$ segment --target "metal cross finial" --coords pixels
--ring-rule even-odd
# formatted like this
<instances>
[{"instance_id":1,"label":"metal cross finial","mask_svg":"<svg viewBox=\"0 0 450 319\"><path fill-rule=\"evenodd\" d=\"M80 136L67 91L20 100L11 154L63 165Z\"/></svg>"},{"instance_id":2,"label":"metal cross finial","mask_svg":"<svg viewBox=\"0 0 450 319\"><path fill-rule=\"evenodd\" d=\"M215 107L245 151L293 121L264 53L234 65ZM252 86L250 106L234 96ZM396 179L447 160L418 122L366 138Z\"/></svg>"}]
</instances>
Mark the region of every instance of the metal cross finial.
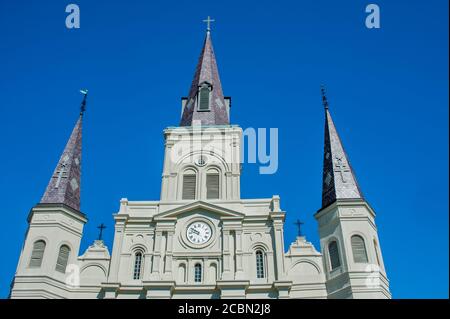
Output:
<instances>
[{"instance_id":1,"label":"metal cross finial","mask_svg":"<svg viewBox=\"0 0 450 319\"><path fill-rule=\"evenodd\" d=\"M211 30L211 22L215 22L215 20L210 18L210 16L208 16L207 19L203 20L203 22L207 23L207 32L210 32Z\"/></svg>"},{"instance_id":2,"label":"metal cross finial","mask_svg":"<svg viewBox=\"0 0 450 319\"><path fill-rule=\"evenodd\" d=\"M84 95L81 105L80 111L80 115L83 115L84 111L85 113L86 104L86 100L88 92L88 90L86 89L82 90L79 91Z\"/></svg>"},{"instance_id":3,"label":"metal cross finial","mask_svg":"<svg viewBox=\"0 0 450 319\"><path fill-rule=\"evenodd\" d=\"M325 87L322 83L321 87L322 99L323 105L326 110L329 108L328 101L326 95Z\"/></svg>"},{"instance_id":4,"label":"metal cross finial","mask_svg":"<svg viewBox=\"0 0 450 319\"><path fill-rule=\"evenodd\" d=\"M102 240L103 230L107 227L102 223L96 228L100 229L98 240Z\"/></svg>"},{"instance_id":5,"label":"metal cross finial","mask_svg":"<svg viewBox=\"0 0 450 319\"><path fill-rule=\"evenodd\" d=\"M302 236L301 227L304 223L302 222L298 219L297 220L294 224L297 226L298 230L298 237L301 237Z\"/></svg>"}]
</instances>

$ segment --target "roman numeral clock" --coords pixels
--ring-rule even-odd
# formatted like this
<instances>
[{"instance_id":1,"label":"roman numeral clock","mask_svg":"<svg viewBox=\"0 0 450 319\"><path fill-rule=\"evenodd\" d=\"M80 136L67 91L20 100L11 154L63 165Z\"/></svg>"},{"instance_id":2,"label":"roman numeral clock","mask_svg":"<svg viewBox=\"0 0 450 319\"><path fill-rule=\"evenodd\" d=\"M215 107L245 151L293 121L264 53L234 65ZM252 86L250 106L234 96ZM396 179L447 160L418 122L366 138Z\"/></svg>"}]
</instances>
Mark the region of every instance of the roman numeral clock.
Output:
<instances>
[{"instance_id":1,"label":"roman numeral clock","mask_svg":"<svg viewBox=\"0 0 450 319\"><path fill-rule=\"evenodd\" d=\"M195 221L188 225L186 229L186 236L190 243L200 245L207 243L211 238L212 234L212 230L210 226L206 223L202 221Z\"/></svg>"}]
</instances>

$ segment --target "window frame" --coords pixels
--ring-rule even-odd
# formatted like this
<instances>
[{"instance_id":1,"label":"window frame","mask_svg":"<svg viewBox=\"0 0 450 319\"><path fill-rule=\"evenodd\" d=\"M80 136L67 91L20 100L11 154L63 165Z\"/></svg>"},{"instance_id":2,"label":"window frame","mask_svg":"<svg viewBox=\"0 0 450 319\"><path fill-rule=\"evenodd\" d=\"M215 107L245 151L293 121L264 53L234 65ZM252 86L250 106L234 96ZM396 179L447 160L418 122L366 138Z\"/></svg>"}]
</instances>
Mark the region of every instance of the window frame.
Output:
<instances>
[{"instance_id":1,"label":"window frame","mask_svg":"<svg viewBox=\"0 0 450 319\"><path fill-rule=\"evenodd\" d=\"M376 258L378 266L382 267L381 266L381 262L379 252L379 248L377 240L374 237L373 241L375 253Z\"/></svg>"},{"instance_id":2,"label":"window frame","mask_svg":"<svg viewBox=\"0 0 450 319\"><path fill-rule=\"evenodd\" d=\"M257 249L255 252L255 263L256 269L255 267L256 273L256 278L259 279L263 279L267 278L267 271L265 263L265 257L266 255L263 249Z\"/></svg>"},{"instance_id":3,"label":"window frame","mask_svg":"<svg viewBox=\"0 0 450 319\"><path fill-rule=\"evenodd\" d=\"M198 174L195 170L191 169L185 169L183 173L181 179L181 200L193 200L197 199L197 196L198 192L197 190L198 186ZM185 178L186 176L193 177L194 183L193 192L193 198L189 198L185 197Z\"/></svg>"},{"instance_id":4,"label":"window frame","mask_svg":"<svg viewBox=\"0 0 450 319\"><path fill-rule=\"evenodd\" d=\"M203 268L201 263L197 262L194 266L194 283L198 284L203 282Z\"/></svg>"},{"instance_id":5,"label":"window frame","mask_svg":"<svg viewBox=\"0 0 450 319\"><path fill-rule=\"evenodd\" d=\"M143 266L144 252L141 250L139 249L134 252L133 269L133 277L132 275L133 280L140 280L142 279L143 271ZM136 266L139 264L139 267ZM139 260L138 258L139 255Z\"/></svg>"},{"instance_id":6,"label":"window frame","mask_svg":"<svg viewBox=\"0 0 450 319\"><path fill-rule=\"evenodd\" d=\"M199 85L197 93L197 111L200 112L206 112L211 111L211 100L212 86L211 84L207 82L204 82ZM202 109L201 107L202 99L204 92L207 92L208 94L207 104L208 108Z\"/></svg>"},{"instance_id":7,"label":"window frame","mask_svg":"<svg viewBox=\"0 0 450 319\"><path fill-rule=\"evenodd\" d=\"M55 270L61 273L65 273L67 268L67 266L69 263L70 256L71 252L71 250L70 246L66 244L62 244L59 249L57 259L55 266ZM63 248L67 248L67 257L65 260L65 264L61 263L61 260L64 261L64 259L62 259L62 254L61 256L62 250Z\"/></svg>"},{"instance_id":8,"label":"window frame","mask_svg":"<svg viewBox=\"0 0 450 319\"><path fill-rule=\"evenodd\" d=\"M212 200L221 198L221 176L220 171L219 171L215 169L211 169L206 172L205 182L206 194L206 199ZM217 176L217 197L213 197L208 195L210 190L208 180L209 176L210 178L212 176Z\"/></svg>"},{"instance_id":9,"label":"window frame","mask_svg":"<svg viewBox=\"0 0 450 319\"><path fill-rule=\"evenodd\" d=\"M366 242L364 238L364 237L359 234L354 234L350 237L350 241L353 258L353 262L357 264L365 264L369 263L369 258L367 250ZM359 249L362 247L358 247L354 246L357 244L362 244L363 251L364 255L358 254L358 251L355 251L355 249ZM355 240L356 238L361 241L359 242L354 242L354 238ZM357 257L361 257L363 255L364 259L358 259L357 261Z\"/></svg>"},{"instance_id":10,"label":"window frame","mask_svg":"<svg viewBox=\"0 0 450 319\"><path fill-rule=\"evenodd\" d=\"M337 240L335 238L328 243L327 247L329 258L330 270L333 271L340 268L342 265L342 263L340 253L339 244ZM334 255L332 254L332 250L330 248L332 244L335 244L336 246L336 255ZM334 259L333 256L338 257L336 258L338 259ZM337 265L335 264L336 260L338 264Z\"/></svg>"},{"instance_id":11,"label":"window frame","mask_svg":"<svg viewBox=\"0 0 450 319\"><path fill-rule=\"evenodd\" d=\"M33 242L33 244L32 249L28 266L30 268L41 268L42 266L43 261L46 248L47 244L45 240L41 239L38 239ZM43 243L43 248L40 250L42 250L41 254L40 252L39 265L33 263L33 260L37 259L32 257L36 252L36 244L39 243Z\"/></svg>"}]
</instances>

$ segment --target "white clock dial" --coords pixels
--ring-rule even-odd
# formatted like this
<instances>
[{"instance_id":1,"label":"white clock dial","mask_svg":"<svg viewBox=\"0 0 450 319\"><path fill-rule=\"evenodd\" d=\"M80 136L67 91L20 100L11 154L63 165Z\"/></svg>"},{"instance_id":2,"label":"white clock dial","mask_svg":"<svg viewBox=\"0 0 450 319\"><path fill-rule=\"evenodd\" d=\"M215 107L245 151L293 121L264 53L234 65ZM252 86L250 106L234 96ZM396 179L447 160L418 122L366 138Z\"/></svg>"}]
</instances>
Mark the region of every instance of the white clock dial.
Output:
<instances>
[{"instance_id":1,"label":"white clock dial","mask_svg":"<svg viewBox=\"0 0 450 319\"><path fill-rule=\"evenodd\" d=\"M212 230L210 226L206 223L201 221L197 221L190 224L187 229L186 235L189 241L194 244L203 244L205 243L211 238L212 234Z\"/></svg>"}]
</instances>

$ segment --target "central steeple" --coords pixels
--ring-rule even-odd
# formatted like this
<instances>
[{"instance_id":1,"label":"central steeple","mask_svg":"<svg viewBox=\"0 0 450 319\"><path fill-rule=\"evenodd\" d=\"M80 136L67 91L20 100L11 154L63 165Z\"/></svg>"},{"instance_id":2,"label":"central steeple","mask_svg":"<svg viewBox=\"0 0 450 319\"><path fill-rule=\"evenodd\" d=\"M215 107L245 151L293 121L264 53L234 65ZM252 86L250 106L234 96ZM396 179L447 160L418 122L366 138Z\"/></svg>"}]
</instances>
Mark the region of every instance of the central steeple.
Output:
<instances>
[{"instance_id":1,"label":"central steeple","mask_svg":"<svg viewBox=\"0 0 450 319\"><path fill-rule=\"evenodd\" d=\"M188 96L184 101L180 126L205 125L229 125L229 101L224 97L213 47L211 38L209 22L214 20L209 20L205 39Z\"/></svg>"}]
</instances>

